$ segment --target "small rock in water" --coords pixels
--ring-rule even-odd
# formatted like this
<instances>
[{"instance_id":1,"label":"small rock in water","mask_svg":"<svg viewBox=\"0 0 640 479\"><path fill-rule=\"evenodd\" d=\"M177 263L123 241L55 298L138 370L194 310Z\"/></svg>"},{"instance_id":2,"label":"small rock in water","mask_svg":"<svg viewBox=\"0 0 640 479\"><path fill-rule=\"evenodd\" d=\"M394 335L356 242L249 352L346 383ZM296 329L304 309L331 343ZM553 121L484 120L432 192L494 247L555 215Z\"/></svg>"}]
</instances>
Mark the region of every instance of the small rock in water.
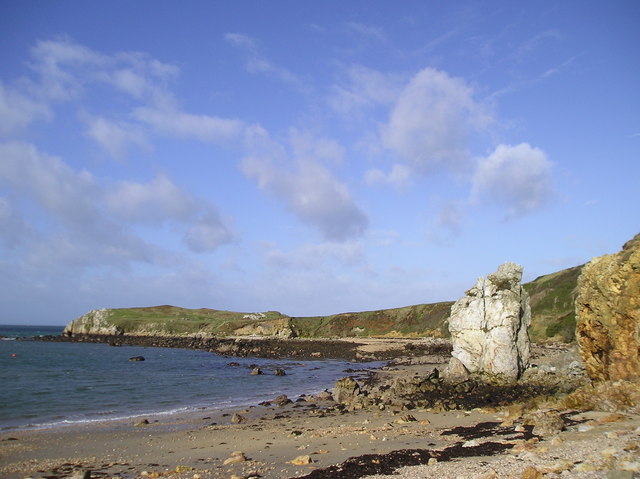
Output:
<instances>
[{"instance_id":1,"label":"small rock in water","mask_svg":"<svg viewBox=\"0 0 640 479\"><path fill-rule=\"evenodd\" d=\"M251 375L262 375L263 373L262 371L258 366L251 371Z\"/></svg>"},{"instance_id":2,"label":"small rock in water","mask_svg":"<svg viewBox=\"0 0 640 479\"><path fill-rule=\"evenodd\" d=\"M145 361L145 358L142 356L134 356L129 358L129 361L134 362L138 362Z\"/></svg>"},{"instance_id":3,"label":"small rock in water","mask_svg":"<svg viewBox=\"0 0 640 479\"><path fill-rule=\"evenodd\" d=\"M274 372L275 376L285 376L286 374L284 370L280 368L276 368Z\"/></svg>"}]
</instances>

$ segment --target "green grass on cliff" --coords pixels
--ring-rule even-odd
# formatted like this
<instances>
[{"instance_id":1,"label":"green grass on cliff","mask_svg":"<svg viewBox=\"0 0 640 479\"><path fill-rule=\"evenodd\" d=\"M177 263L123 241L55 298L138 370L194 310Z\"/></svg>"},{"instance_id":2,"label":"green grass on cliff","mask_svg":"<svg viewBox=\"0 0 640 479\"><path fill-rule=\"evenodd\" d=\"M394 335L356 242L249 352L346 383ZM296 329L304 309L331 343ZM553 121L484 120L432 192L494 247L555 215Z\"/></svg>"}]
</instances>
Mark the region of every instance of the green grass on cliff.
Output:
<instances>
[{"instance_id":1,"label":"green grass on cliff","mask_svg":"<svg viewBox=\"0 0 640 479\"><path fill-rule=\"evenodd\" d=\"M566 342L574 341L576 324L575 313L575 300L577 293L577 280L582 270L582 265L537 278L533 281L524 285L530 296L530 301L532 312L532 324L529 331L531 339L536 342L542 342L548 340L554 340Z\"/></svg>"},{"instance_id":2,"label":"green grass on cliff","mask_svg":"<svg viewBox=\"0 0 640 479\"><path fill-rule=\"evenodd\" d=\"M186 335L200 332L214 334L225 327L228 323L239 327L251 321L243 318L247 313L225 311L204 308L198 309L189 309L166 305L161 306L115 309L110 310L111 314L108 320L126 332L138 332L151 331L167 334ZM267 312L264 319L276 319L284 316L277 312Z\"/></svg>"},{"instance_id":3,"label":"green grass on cliff","mask_svg":"<svg viewBox=\"0 0 640 479\"><path fill-rule=\"evenodd\" d=\"M392 309L351 313L345 313L320 317L298 317L292 319L292 328L298 336L314 338L321 337L351 337L398 336L419 337L430 336L443 337L447 335L445 320L448 316L452 302L441 302L443 303L424 304Z\"/></svg>"},{"instance_id":4,"label":"green grass on cliff","mask_svg":"<svg viewBox=\"0 0 640 479\"><path fill-rule=\"evenodd\" d=\"M109 322L117 326L126 333L187 335L201 333L225 336L234 334L235 330L272 320L288 318L290 327L298 337L309 338L336 337L448 337L447 322L453 302L441 302L382 310L347 313L314 317L288 317L278 312L266 312L263 319L245 319L245 313L205 309L188 309L171 306L161 306L110 310ZM575 328L575 313L574 308L577 280L583 266L578 266L537 278L524 286L531 298L532 322L529 332L533 342L558 341L570 342L574 340Z\"/></svg>"}]
</instances>

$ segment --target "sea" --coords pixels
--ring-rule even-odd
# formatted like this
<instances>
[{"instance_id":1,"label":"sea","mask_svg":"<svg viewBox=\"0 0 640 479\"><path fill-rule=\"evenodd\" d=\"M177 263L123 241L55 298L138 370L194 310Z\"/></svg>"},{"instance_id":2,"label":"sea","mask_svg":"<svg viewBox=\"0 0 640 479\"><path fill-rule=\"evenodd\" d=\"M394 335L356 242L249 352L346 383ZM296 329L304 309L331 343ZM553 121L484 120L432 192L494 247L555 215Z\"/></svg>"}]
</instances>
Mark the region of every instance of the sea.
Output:
<instances>
[{"instance_id":1,"label":"sea","mask_svg":"<svg viewBox=\"0 0 640 479\"><path fill-rule=\"evenodd\" d=\"M345 376L354 369L363 370L381 367L384 363L360 363L332 360L316 360L312 361L225 357L201 350L129 346L113 347L105 344L35 341L23 340L18 338L61 334L63 327L39 326L14 326L0 325L0 405L0 431L54 427L157 415L168 415L204 409L220 409L258 404L284 394L293 399L304 394L313 394L332 387L337 379ZM251 368L258 366L264 371L264 375L250 375ZM286 376L275 376L275 367L285 370ZM143 356L145 361L128 361L133 356Z\"/></svg>"}]
</instances>

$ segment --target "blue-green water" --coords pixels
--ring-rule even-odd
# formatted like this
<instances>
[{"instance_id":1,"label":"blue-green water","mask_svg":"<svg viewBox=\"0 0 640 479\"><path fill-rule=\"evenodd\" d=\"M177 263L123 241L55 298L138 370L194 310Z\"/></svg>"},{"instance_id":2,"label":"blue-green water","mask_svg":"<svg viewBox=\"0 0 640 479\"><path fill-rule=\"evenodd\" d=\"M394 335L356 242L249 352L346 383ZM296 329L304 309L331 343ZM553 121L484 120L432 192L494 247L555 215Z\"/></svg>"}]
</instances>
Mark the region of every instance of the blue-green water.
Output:
<instances>
[{"instance_id":1,"label":"blue-green water","mask_svg":"<svg viewBox=\"0 0 640 479\"><path fill-rule=\"evenodd\" d=\"M227 358L203 351L165 348L111 347L105 344L63 343L11 340L5 339L0 342L0 430L27 427L39 427L131 417L156 413L169 413L205 407L218 408L252 404L271 399L280 394L294 398L298 395L318 392L325 388L331 388L337 379L346 375L344 371L354 365L343 361L296 361L249 358ZM61 328L46 328L0 326L0 336L31 336L39 334L60 334ZM259 376L249 375L251 365L259 365L266 374ZM285 368L286 376L280 377L273 374L275 368ZM146 360L142 362L128 361L131 356L143 356ZM231 361L240 363L239 367L228 366Z\"/></svg>"}]
</instances>

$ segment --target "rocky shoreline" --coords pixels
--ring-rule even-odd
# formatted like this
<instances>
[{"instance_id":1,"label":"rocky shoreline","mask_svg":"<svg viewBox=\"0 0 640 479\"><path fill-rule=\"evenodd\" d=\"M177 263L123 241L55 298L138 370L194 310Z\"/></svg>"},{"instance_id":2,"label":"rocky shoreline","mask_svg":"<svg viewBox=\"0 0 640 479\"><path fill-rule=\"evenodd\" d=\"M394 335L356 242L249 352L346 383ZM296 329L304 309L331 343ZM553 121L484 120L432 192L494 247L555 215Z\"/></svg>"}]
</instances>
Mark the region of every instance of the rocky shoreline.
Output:
<instances>
[{"instance_id":1,"label":"rocky shoreline","mask_svg":"<svg viewBox=\"0 0 640 479\"><path fill-rule=\"evenodd\" d=\"M161 347L205 350L222 356L249 357L257 357L273 359L333 359L359 362L391 360L400 357L414 357L441 354L449 355L451 350L450 342L444 339L424 338L420 339L364 338L318 339L263 337L210 337L166 336L76 334L72 336L45 336L28 339L37 341L60 342L75 342L102 343L117 347L124 345L151 347Z\"/></svg>"},{"instance_id":2,"label":"rocky shoreline","mask_svg":"<svg viewBox=\"0 0 640 479\"><path fill-rule=\"evenodd\" d=\"M302 477L320 479L459 477L494 479L498 477L531 478L585 477L604 478L613 470L622 475L638 466L640 418L637 413L582 412L563 403L568 394L588 381L574 345L533 345L531 366L515 386L481 384L472 378L458 383L448 383L435 372L447 364L448 355L437 353L424 356L399 358L364 378L353 374L338 382L332 391L296 398L279 397L255 406L214 411L202 410L187 416L160 417L37 431L16 431L0 434L0 475L11 479L38 478L63 479L90 471L90 478L275 479Z\"/></svg>"}]
</instances>

